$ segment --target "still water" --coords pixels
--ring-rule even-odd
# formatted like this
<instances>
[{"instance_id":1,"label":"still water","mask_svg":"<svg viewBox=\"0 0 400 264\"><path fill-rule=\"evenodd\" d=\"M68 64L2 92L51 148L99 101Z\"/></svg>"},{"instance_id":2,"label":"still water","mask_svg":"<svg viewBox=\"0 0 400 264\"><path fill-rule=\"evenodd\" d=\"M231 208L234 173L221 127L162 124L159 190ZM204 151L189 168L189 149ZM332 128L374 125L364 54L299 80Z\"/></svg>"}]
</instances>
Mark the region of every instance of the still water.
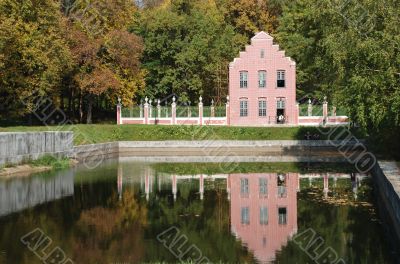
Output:
<instances>
[{"instance_id":1,"label":"still water","mask_svg":"<svg viewBox=\"0 0 400 264\"><path fill-rule=\"evenodd\" d=\"M311 167L301 164L240 164L234 168L217 164L154 164L111 161L93 170L82 167L37 175L27 178L0 180L0 263L168 263L187 262L266 263L396 263L384 234L382 224L373 203L372 181L368 176L355 173L349 167L341 165L315 165Z\"/></svg>"}]
</instances>

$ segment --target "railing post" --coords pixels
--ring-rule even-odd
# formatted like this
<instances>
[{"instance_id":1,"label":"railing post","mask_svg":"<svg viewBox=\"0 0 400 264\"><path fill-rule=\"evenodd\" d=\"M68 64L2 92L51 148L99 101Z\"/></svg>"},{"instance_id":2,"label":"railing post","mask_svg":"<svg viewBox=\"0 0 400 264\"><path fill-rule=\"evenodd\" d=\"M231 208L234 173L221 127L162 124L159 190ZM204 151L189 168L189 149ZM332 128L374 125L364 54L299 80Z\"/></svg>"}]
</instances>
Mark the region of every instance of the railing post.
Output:
<instances>
[{"instance_id":1,"label":"railing post","mask_svg":"<svg viewBox=\"0 0 400 264\"><path fill-rule=\"evenodd\" d=\"M199 106L198 104L199 110L199 125L202 125L203 123L203 107L202 96L200 96L199 99Z\"/></svg>"},{"instance_id":2,"label":"railing post","mask_svg":"<svg viewBox=\"0 0 400 264\"><path fill-rule=\"evenodd\" d=\"M308 116L312 116L312 112L313 108L312 104L311 99L309 99L308 104Z\"/></svg>"},{"instance_id":3,"label":"railing post","mask_svg":"<svg viewBox=\"0 0 400 264\"><path fill-rule=\"evenodd\" d=\"M158 99L157 102L157 119L161 118L161 107L160 103L161 103L160 99Z\"/></svg>"},{"instance_id":4,"label":"railing post","mask_svg":"<svg viewBox=\"0 0 400 264\"><path fill-rule=\"evenodd\" d=\"M122 123L122 115L121 110L122 106L121 102L121 98L118 98L117 111L117 125L121 125Z\"/></svg>"},{"instance_id":5,"label":"railing post","mask_svg":"<svg viewBox=\"0 0 400 264\"><path fill-rule=\"evenodd\" d=\"M327 98L328 97L324 96L323 109L323 114L324 126L328 121L328 105Z\"/></svg>"},{"instance_id":6,"label":"railing post","mask_svg":"<svg viewBox=\"0 0 400 264\"><path fill-rule=\"evenodd\" d=\"M226 107L226 125L228 125L229 127L230 123L230 98L228 94L227 98Z\"/></svg>"},{"instance_id":7,"label":"railing post","mask_svg":"<svg viewBox=\"0 0 400 264\"><path fill-rule=\"evenodd\" d=\"M149 106L148 99L146 96L145 100L144 109L144 123L147 124L149 123Z\"/></svg>"},{"instance_id":8,"label":"railing post","mask_svg":"<svg viewBox=\"0 0 400 264\"><path fill-rule=\"evenodd\" d=\"M211 116L212 118L215 117L215 112L214 101L212 98L211 105L211 109L210 107L211 112Z\"/></svg>"},{"instance_id":9,"label":"railing post","mask_svg":"<svg viewBox=\"0 0 400 264\"><path fill-rule=\"evenodd\" d=\"M173 101L171 105L172 117L172 123L173 125L176 124L176 101L175 103L176 99L175 96L173 96L172 101Z\"/></svg>"},{"instance_id":10,"label":"railing post","mask_svg":"<svg viewBox=\"0 0 400 264\"><path fill-rule=\"evenodd\" d=\"M153 102L151 98L149 101L149 117L151 120L152 116L152 111L153 113L152 108L152 102Z\"/></svg>"},{"instance_id":11,"label":"railing post","mask_svg":"<svg viewBox=\"0 0 400 264\"><path fill-rule=\"evenodd\" d=\"M330 114L334 117L338 116L337 115L337 110L336 106L333 106L332 113Z\"/></svg>"}]
</instances>

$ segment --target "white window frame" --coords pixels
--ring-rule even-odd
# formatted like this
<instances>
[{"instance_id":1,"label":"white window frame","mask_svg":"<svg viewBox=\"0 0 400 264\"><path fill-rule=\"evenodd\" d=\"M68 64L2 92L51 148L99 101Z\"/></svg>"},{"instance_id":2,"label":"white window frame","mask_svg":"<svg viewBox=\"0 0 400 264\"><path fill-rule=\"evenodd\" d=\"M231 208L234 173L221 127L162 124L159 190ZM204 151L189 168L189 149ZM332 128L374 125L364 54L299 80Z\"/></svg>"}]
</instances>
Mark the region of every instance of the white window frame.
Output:
<instances>
[{"instance_id":1,"label":"white window frame","mask_svg":"<svg viewBox=\"0 0 400 264\"><path fill-rule=\"evenodd\" d=\"M248 100L246 99L241 99L239 103L240 103L240 117L247 117L248 115Z\"/></svg>"},{"instance_id":2,"label":"white window frame","mask_svg":"<svg viewBox=\"0 0 400 264\"><path fill-rule=\"evenodd\" d=\"M286 109L286 99L284 98L277 98L276 103L277 110L278 109Z\"/></svg>"},{"instance_id":3,"label":"white window frame","mask_svg":"<svg viewBox=\"0 0 400 264\"><path fill-rule=\"evenodd\" d=\"M258 73L258 82L259 88L266 88L267 80L266 82L267 78L267 71L263 70L259 70Z\"/></svg>"},{"instance_id":4,"label":"white window frame","mask_svg":"<svg viewBox=\"0 0 400 264\"><path fill-rule=\"evenodd\" d=\"M241 195L248 195L249 193L249 179L247 178L241 178L240 181L241 182L240 189Z\"/></svg>"},{"instance_id":5,"label":"white window frame","mask_svg":"<svg viewBox=\"0 0 400 264\"><path fill-rule=\"evenodd\" d=\"M248 207L241 207L241 224L245 225L249 225L250 223L250 208Z\"/></svg>"},{"instance_id":6,"label":"white window frame","mask_svg":"<svg viewBox=\"0 0 400 264\"><path fill-rule=\"evenodd\" d=\"M263 98L264 99L259 99L258 102L258 116L261 117L267 117L267 100Z\"/></svg>"},{"instance_id":7,"label":"white window frame","mask_svg":"<svg viewBox=\"0 0 400 264\"><path fill-rule=\"evenodd\" d=\"M285 225L287 224L288 212L287 207L278 207L278 217L278 221L279 225ZM282 210L280 209L285 210L285 214L280 214L280 212L279 211Z\"/></svg>"},{"instance_id":8,"label":"white window frame","mask_svg":"<svg viewBox=\"0 0 400 264\"><path fill-rule=\"evenodd\" d=\"M248 71L241 71L239 72L240 78L240 88L243 89L248 88Z\"/></svg>"},{"instance_id":9,"label":"white window frame","mask_svg":"<svg viewBox=\"0 0 400 264\"><path fill-rule=\"evenodd\" d=\"M286 71L284 70L277 70L277 84L276 82L277 88L285 88L286 86ZM283 81L285 83L283 84L285 85L281 86L278 85L279 81Z\"/></svg>"},{"instance_id":10,"label":"white window frame","mask_svg":"<svg viewBox=\"0 0 400 264\"><path fill-rule=\"evenodd\" d=\"M268 179L265 177L260 177L259 180L259 195L262 196L267 196L268 194Z\"/></svg>"},{"instance_id":11,"label":"white window frame","mask_svg":"<svg viewBox=\"0 0 400 264\"><path fill-rule=\"evenodd\" d=\"M260 225L268 225L268 207L265 206L261 206L260 209L260 216L259 214Z\"/></svg>"}]
</instances>

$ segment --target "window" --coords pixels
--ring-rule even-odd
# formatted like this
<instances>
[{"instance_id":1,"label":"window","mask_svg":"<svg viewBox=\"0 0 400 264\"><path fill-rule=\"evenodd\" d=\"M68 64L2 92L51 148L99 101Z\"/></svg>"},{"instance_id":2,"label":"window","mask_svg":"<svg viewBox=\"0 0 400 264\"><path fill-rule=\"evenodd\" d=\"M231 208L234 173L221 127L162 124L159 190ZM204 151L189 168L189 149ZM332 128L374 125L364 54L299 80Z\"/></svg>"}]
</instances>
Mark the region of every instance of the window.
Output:
<instances>
[{"instance_id":1,"label":"window","mask_svg":"<svg viewBox=\"0 0 400 264\"><path fill-rule=\"evenodd\" d=\"M277 103L277 109L285 109L285 99L283 98L278 98Z\"/></svg>"},{"instance_id":2,"label":"window","mask_svg":"<svg viewBox=\"0 0 400 264\"><path fill-rule=\"evenodd\" d=\"M266 71L259 71L258 74L259 84L259 88L265 88L266 86Z\"/></svg>"},{"instance_id":3,"label":"window","mask_svg":"<svg viewBox=\"0 0 400 264\"><path fill-rule=\"evenodd\" d=\"M266 108L267 104L266 100L259 100L259 116L262 117L266 117L267 115L267 110Z\"/></svg>"},{"instance_id":4,"label":"window","mask_svg":"<svg viewBox=\"0 0 400 264\"><path fill-rule=\"evenodd\" d=\"M285 87L285 71L283 70L278 70L277 73L277 86L278 88L282 88Z\"/></svg>"},{"instance_id":5,"label":"window","mask_svg":"<svg viewBox=\"0 0 400 264\"><path fill-rule=\"evenodd\" d=\"M248 224L246 225L250 224L249 213L249 207L242 207L241 210L241 223L244 224Z\"/></svg>"},{"instance_id":6,"label":"window","mask_svg":"<svg viewBox=\"0 0 400 264\"><path fill-rule=\"evenodd\" d=\"M243 117L247 117L248 115L248 101L246 100L241 100L240 103L240 116Z\"/></svg>"},{"instance_id":7,"label":"window","mask_svg":"<svg viewBox=\"0 0 400 264\"><path fill-rule=\"evenodd\" d=\"M286 207L282 207L278 208L278 223L281 225L286 225L287 223L287 211Z\"/></svg>"},{"instance_id":8,"label":"window","mask_svg":"<svg viewBox=\"0 0 400 264\"><path fill-rule=\"evenodd\" d=\"M281 198L285 198L287 195L287 183L286 185L287 180L287 176L284 174L278 174L277 180L278 192L278 197Z\"/></svg>"},{"instance_id":9,"label":"window","mask_svg":"<svg viewBox=\"0 0 400 264\"><path fill-rule=\"evenodd\" d=\"M249 186L248 179L246 178L242 178L241 181L241 195L248 195L249 191Z\"/></svg>"},{"instance_id":10,"label":"window","mask_svg":"<svg viewBox=\"0 0 400 264\"><path fill-rule=\"evenodd\" d=\"M268 211L267 207L260 207L260 224L263 225L267 225L268 223Z\"/></svg>"},{"instance_id":11,"label":"window","mask_svg":"<svg viewBox=\"0 0 400 264\"><path fill-rule=\"evenodd\" d=\"M264 196L267 195L267 179L265 178L259 178L259 192L260 196Z\"/></svg>"},{"instance_id":12,"label":"window","mask_svg":"<svg viewBox=\"0 0 400 264\"><path fill-rule=\"evenodd\" d=\"M240 88L247 88L248 86L248 72L246 71L241 71L240 74Z\"/></svg>"},{"instance_id":13,"label":"window","mask_svg":"<svg viewBox=\"0 0 400 264\"><path fill-rule=\"evenodd\" d=\"M264 58L265 53L264 49L261 49L260 53L260 57L263 58Z\"/></svg>"}]
</instances>

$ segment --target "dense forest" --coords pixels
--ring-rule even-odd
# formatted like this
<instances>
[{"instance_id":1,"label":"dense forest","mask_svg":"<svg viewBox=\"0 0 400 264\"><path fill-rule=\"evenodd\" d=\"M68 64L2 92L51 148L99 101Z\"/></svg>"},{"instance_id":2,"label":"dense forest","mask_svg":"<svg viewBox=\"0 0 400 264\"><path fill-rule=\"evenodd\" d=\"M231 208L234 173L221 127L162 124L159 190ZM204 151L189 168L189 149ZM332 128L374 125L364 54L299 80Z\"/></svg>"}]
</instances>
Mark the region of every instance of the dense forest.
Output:
<instances>
[{"instance_id":1,"label":"dense forest","mask_svg":"<svg viewBox=\"0 0 400 264\"><path fill-rule=\"evenodd\" d=\"M37 106L48 105L39 102L50 101L52 106L62 109L72 122L97 122L114 111L117 98L121 98L125 106L138 104L143 97L162 98L173 93L179 95L179 100L196 102L201 94L207 103L213 99L217 102L223 102L227 92L228 64L256 32L263 30L271 34L283 50L297 62L298 98L306 97L321 98L326 95L329 101L346 109L352 119L364 128L375 129L398 127L400 122L400 57L399 53L400 33L399 21L400 2L396 0L359 0L355 1L341 0L315 1L311 0L145 0L1 0L0 5L0 119L26 120L32 111L38 111Z\"/></svg>"}]
</instances>

